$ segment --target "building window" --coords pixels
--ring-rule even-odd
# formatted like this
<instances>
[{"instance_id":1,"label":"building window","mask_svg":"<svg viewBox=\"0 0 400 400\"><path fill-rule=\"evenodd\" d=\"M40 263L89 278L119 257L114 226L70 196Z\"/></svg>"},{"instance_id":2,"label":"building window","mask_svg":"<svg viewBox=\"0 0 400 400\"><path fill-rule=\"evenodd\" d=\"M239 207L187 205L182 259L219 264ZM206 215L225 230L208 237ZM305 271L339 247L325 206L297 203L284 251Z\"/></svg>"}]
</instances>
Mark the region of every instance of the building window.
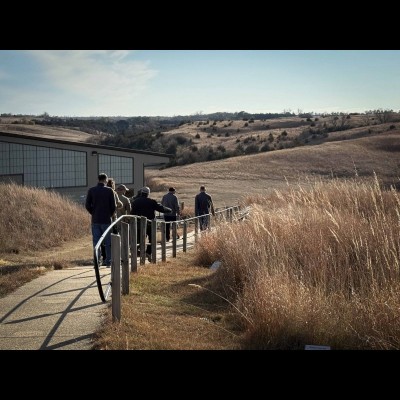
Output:
<instances>
[{"instance_id":1,"label":"building window","mask_svg":"<svg viewBox=\"0 0 400 400\"><path fill-rule=\"evenodd\" d=\"M127 157L123 157L99 154L99 169L98 173L104 172L110 177L114 178L116 183L122 183L126 184L133 183L133 158Z\"/></svg>"},{"instance_id":2,"label":"building window","mask_svg":"<svg viewBox=\"0 0 400 400\"><path fill-rule=\"evenodd\" d=\"M4 142L0 142L0 175L23 174L24 180L24 184L39 187L51 188L72 187L87 186L86 157L86 152L59 149L40 146L28 145Z\"/></svg>"}]
</instances>

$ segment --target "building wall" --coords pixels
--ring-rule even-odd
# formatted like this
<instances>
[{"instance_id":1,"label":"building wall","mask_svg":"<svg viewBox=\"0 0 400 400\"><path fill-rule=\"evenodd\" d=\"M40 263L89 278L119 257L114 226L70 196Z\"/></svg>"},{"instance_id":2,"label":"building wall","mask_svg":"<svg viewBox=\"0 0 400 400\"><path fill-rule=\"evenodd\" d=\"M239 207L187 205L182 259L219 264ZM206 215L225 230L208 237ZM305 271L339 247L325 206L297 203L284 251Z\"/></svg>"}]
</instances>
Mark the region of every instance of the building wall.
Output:
<instances>
[{"instance_id":1,"label":"building wall","mask_svg":"<svg viewBox=\"0 0 400 400\"><path fill-rule=\"evenodd\" d=\"M161 164L166 164L169 160L170 156L165 154L117 148L106 146L101 146L34 137L22 135L0 132L0 142L7 143L13 143L36 146L43 148L78 151L86 154L86 184L79 186L58 187L46 188L68 196L79 202L83 203L88 189L97 184L97 179L99 172L105 172L108 176L116 178L105 168L98 168L101 162L105 165L110 165L123 176L133 175L133 181L120 181L116 179L117 184L124 184L136 193L144 184L144 169L146 165ZM17 174L4 174L0 162L0 182L7 182L12 181L21 184L26 184L27 180L23 175ZM122 160L122 166L125 166L125 171L130 171L129 159L132 159L133 173L129 173L123 174L123 170L118 162ZM43 170L47 167L43 166L37 166L37 170ZM45 151L50 154L55 153L54 149ZM28 173L30 177L34 176L35 172L29 171ZM79 153L79 160L82 160L82 153ZM53 158L52 164L53 169L55 162Z\"/></svg>"}]
</instances>

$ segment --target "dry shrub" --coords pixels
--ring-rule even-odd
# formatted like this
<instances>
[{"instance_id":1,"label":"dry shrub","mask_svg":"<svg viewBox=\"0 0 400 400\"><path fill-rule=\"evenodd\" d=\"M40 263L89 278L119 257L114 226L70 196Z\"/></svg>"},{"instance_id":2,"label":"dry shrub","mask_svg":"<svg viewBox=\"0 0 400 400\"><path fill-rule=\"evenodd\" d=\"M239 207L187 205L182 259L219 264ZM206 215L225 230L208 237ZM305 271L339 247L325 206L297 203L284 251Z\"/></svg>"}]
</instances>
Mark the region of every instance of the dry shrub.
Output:
<instances>
[{"instance_id":1,"label":"dry shrub","mask_svg":"<svg viewBox=\"0 0 400 400\"><path fill-rule=\"evenodd\" d=\"M174 185L170 184L164 180L156 177L148 177L146 181L146 185L150 187L152 192L167 192L169 188L170 187Z\"/></svg>"}]
</instances>

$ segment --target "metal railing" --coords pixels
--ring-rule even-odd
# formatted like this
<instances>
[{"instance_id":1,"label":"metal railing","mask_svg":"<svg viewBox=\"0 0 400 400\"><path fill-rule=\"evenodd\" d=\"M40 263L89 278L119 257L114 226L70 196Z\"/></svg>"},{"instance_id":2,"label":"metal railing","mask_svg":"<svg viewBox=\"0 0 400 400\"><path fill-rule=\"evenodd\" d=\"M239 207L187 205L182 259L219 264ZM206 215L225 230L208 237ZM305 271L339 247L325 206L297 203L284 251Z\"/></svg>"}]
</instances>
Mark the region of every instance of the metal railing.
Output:
<instances>
[{"instance_id":1,"label":"metal railing","mask_svg":"<svg viewBox=\"0 0 400 400\"><path fill-rule=\"evenodd\" d=\"M167 261L166 223L171 224L172 251L172 257L176 257L177 251L177 228L182 225L182 251L186 252L189 247L193 247L199 236L199 218L208 217L208 230L221 221L233 222L245 218L249 212L249 207L232 206L220 209L216 209L214 215L208 214L175 221L167 222L160 218L149 221L146 217L131 215L123 215L113 222L102 235L94 247L94 267L99 294L102 301L106 302L111 292L112 300L113 319L120 320L120 308L121 288L122 286L122 294L129 294L129 257L130 259L131 272L137 272L139 259L139 264L144 265L146 261L146 229L148 222L152 225L150 242L151 246L151 252L150 263L157 263L157 232L161 237L161 261ZM101 277L99 257L101 245L109 232L111 236L111 277L104 290L101 279L108 274ZM117 224L120 234L110 233ZM140 239L137 238L137 227L140 223ZM194 238L194 243L188 240ZM121 264L122 266L122 280L121 277ZM140 254L138 258L138 245Z\"/></svg>"}]
</instances>

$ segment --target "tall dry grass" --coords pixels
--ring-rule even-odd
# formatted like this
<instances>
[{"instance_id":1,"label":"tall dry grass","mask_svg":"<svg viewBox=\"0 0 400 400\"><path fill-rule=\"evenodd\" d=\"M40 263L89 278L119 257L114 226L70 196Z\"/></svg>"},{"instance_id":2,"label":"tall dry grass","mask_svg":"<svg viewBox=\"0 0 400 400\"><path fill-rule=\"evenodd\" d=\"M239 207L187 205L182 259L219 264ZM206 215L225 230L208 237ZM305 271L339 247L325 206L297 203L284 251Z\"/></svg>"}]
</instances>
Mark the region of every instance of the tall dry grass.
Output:
<instances>
[{"instance_id":1,"label":"tall dry grass","mask_svg":"<svg viewBox=\"0 0 400 400\"><path fill-rule=\"evenodd\" d=\"M277 190L269 196L256 196L246 200L253 205L250 218L240 223L222 225L202 238L196 247L197 263L208 264L217 259L222 260L222 266L217 272L223 285L226 298L233 302L242 315L247 332L244 347L262 349L304 349L305 344L328 345L335 349L400 349L400 341L400 200L399 195L395 190L383 191L376 177L369 182L363 183L356 180L316 182L306 188L300 184L296 187L288 186L286 190Z\"/></svg>"},{"instance_id":2,"label":"tall dry grass","mask_svg":"<svg viewBox=\"0 0 400 400\"><path fill-rule=\"evenodd\" d=\"M14 184L0 184L0 244L0 253L15 253L28 252L32 250L41 250L58 246L67 241L85 236L90 232L90 215L82 206L57 193L36 188L26 187Z\"/></svg>"}]
</instances>

